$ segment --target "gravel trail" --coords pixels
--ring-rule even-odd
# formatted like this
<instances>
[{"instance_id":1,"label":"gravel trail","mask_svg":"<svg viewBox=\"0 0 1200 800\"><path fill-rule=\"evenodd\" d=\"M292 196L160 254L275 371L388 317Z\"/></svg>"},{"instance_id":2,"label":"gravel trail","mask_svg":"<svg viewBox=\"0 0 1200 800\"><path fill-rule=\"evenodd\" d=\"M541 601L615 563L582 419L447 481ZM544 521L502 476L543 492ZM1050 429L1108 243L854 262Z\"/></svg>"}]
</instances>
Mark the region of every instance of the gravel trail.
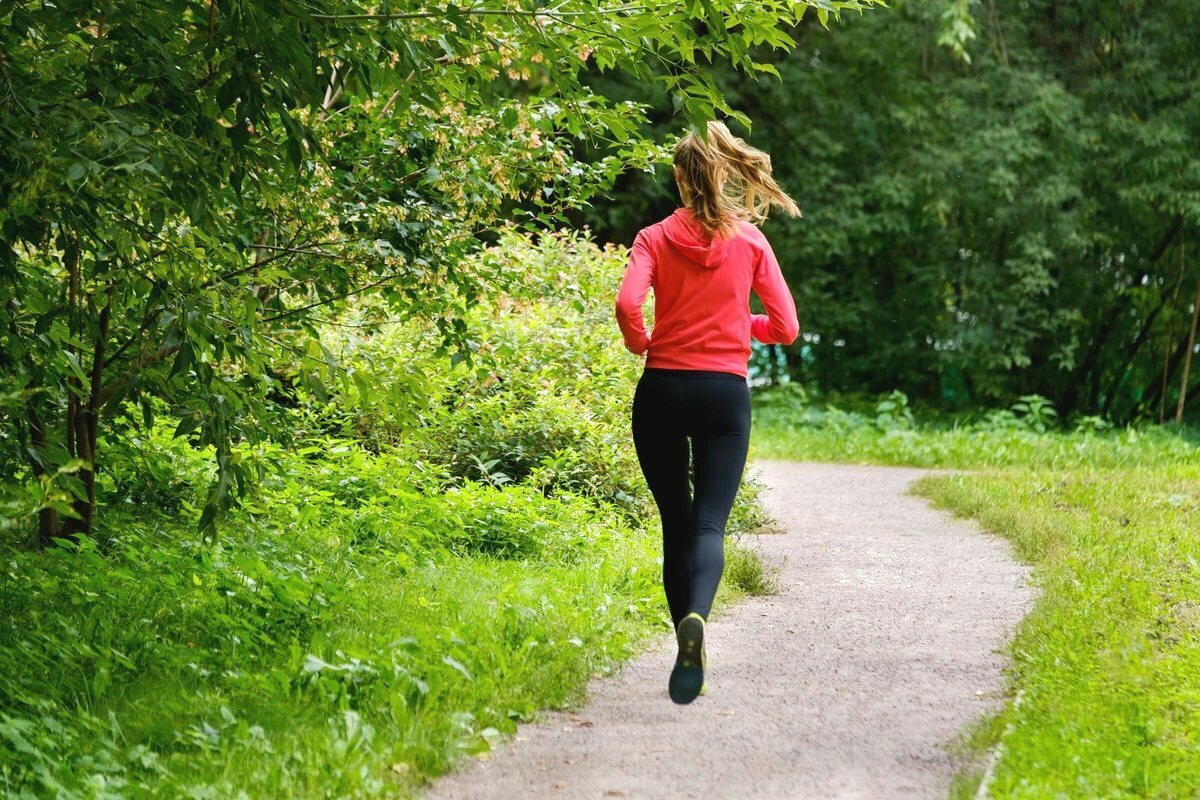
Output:
<instances>
[{"instance_id":1,"label":"gravel trail","mask_svg":"<svg viewBox=\"0 0 1200 800\"><path fill-rule=\"evenodd\" d=\"M1027 568L1014 562L1007 544L906 494L909 486L924 470L783 462L754 463L767 487L763 501L783 532L752 537L750 544L779 572L780 593L717 610L707 629L709 695L681 708L670 703L665 688L674 653L669 639L631 661L615 676L592 681L588 705L576 713L548 713L537 723L521 727L514 741L499 748L492 761L477 762L431 786L430 800L514 800L518 798L798 800L840 798L944 798L958 764L949 749L961 732L1001 701L1003 660L997 652L1031 604Z\"/></svg>"}]
</instances>

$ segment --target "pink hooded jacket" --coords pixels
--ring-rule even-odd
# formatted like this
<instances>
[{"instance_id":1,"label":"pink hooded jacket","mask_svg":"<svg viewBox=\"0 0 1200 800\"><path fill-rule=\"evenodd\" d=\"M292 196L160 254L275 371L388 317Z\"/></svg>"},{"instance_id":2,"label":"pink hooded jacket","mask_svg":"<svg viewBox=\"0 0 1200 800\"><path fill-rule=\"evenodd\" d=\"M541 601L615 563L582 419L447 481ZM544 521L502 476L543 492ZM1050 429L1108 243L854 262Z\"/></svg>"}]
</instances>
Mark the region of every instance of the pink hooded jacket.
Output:
<instances>
[{"instance_id":1,"label":"pink hooded jacket","mask_svg":"<svg viewBox=\"0 0 1200 800\"><path fill-rule=\"evenodd\" d=\"M727 372L746 376L751 337L765 344L790 344L800 332L795 304L768 241L758 228L747 222L738 222L736 235L722 239L709 238L693 220L690 211L683 207L664 220L642 230L635 239L616 303L616 315L627 349L638 355L648 352L646 367ZM651 287L654 291L654 324L651 336L646 331L641 308ZM752 315L748 309L751 288L761 298L766 315Z\"/></svg>"}]
</instances>

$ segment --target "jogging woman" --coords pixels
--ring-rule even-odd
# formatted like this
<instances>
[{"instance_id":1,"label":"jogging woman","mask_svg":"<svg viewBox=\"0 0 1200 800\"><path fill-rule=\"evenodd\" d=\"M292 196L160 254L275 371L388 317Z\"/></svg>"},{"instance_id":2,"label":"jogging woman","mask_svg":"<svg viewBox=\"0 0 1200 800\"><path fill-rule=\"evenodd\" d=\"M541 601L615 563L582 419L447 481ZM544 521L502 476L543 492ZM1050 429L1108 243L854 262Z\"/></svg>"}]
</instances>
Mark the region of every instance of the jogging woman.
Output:
<instances>
[{"instance_id":1,"label":"jogging woman","mask_svg":"<svg viewBox=\"0 0 1200 800\"><path fill-rule=\"evenodd\" d=\"M707 141L692 132L682 138L674 151L674 175L683 205L667 218L637 233L616 302L616 315L627 350L648 357L633 400L632 431L639 462L660 513L663 533L663 582L679 648L667 689L675 703L689 703L705 690L704 627L724 568L724 533L746 463L750 428L750 409L747 373L751 337L765 344L794 342L799 328L795 305L768 241L758 229L773 204L796 216L797 204L773 181L769 156L736 137L721 123L709 122ZM641 309L651 287L654 291L654 322L651 334L645 328ZM760 297L767 314L753 316L748 308L751 288ZM689 481L689 459L694 475L694 493Z\"/></svg>"}]
</instances>

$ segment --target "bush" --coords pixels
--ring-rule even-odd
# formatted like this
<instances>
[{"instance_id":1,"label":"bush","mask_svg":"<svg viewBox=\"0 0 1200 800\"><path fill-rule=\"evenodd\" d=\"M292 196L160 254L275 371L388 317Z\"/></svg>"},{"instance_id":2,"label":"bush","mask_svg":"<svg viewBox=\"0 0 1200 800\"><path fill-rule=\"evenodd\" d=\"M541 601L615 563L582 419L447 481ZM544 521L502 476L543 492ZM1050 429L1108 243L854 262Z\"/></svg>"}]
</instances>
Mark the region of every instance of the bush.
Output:
<instances>
[{"instance_id":1,"label":"bush","mask_svg":"<svg viewBox=\"0 0 1200 800\"><path fill-rule=\"evenodd\" d=\"M376 449L397 445L431 469L457 482L478 481L498 485L521 482L549 494L565 492L627 505L647 502L628 428L628 409L641 363L623 350L610 307L626 259L619 250L599 248L575 234L544 235L536 244L525 236L509 235L469 266L513 290L511 295L475 303L464 320L478 340L469 358L447 361L435 331L414 325L390 325L379 329L331 327L323 344L356 375L339 384L327 402L299 392L309 431L351 437ZM364 304L347 323L358 325L374 311Z\"/></svg>"},{"instance_id":2,"label":"bush","mask_svg":"<svg viewBox=\"0 0 1200 800\"><path fill-rule=\"evenodd\" d=\"M537 708L573 698L593 671L625 656L663 617L655 541L601 503L562 492L551 498L530 485L501 488L467 480L442 491L425 491L401 451L374 454L333 440L324 446L259 454L278 465L224 525L216 543L202 542L190 522L170 524L116 507L104 546L89 538L40 552L10 551L0 581L0 780L11 796L107 797L131 794L232 796L243 790L262 796L374 796L445 768L462 754L479 751ZM160 427L148 438L147 452L175 447L170 431ZM411 771L402 778L388 769L398 762ZM305 775L320 775L321 787L305 784Z\"/></svg>"},{"instance_id":3,"label":"bush","mask_svg":"<svg viewBox=\"0 0 1200 800\"><path fill-rule=\"evenodd\" d=\"M411 324L332 328L323 344L349 368L324 396L278 364L293 424L288 438L239 448L232 456L254 466L247 492L207 540L194 527L212 476L211 456L160 422L137 431L100 479L101 526L94 537L36 552L8 546L0 576L0 787L11 797L235 796L360 797L403 794L464 756L484 751L537 709L573 701L592 674L631 654L644 634L665 627L657 532L629 433L628 410L640 364L622 349L609 306L624 258L572 236L546 236L538 243L511 236L471 266L520 288L509 298L476 304L467 316L480 341L473 359L448 363L435 332ZM729 587L753 593L766 585L752 557L731 547ZM731 530L755 526L762 518L749 482L730 521ZM358 326L374 312L363 303L342 322Z\"/></svg>"}]
</instances>

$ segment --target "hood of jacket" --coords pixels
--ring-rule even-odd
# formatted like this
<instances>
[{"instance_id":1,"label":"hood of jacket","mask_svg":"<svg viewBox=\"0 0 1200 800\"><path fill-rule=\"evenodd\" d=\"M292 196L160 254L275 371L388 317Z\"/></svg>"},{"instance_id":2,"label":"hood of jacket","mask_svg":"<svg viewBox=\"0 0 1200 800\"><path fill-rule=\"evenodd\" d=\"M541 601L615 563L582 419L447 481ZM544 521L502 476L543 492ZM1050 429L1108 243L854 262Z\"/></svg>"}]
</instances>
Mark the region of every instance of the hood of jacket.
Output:
<instances>
[{"instance_id":1,"label":"hood of jacket","mask_svg":"<svg viewBox=\"0 0 1200 800\"><path fill-rule=\"evenodd\" d=\"M706 268L716 268L722 263L728 243L727 239L709 237L694 220L690 210L686 208L680 208L664 221L664 232L668 241L689 259Z\"/></svg>"}]
</instances>

